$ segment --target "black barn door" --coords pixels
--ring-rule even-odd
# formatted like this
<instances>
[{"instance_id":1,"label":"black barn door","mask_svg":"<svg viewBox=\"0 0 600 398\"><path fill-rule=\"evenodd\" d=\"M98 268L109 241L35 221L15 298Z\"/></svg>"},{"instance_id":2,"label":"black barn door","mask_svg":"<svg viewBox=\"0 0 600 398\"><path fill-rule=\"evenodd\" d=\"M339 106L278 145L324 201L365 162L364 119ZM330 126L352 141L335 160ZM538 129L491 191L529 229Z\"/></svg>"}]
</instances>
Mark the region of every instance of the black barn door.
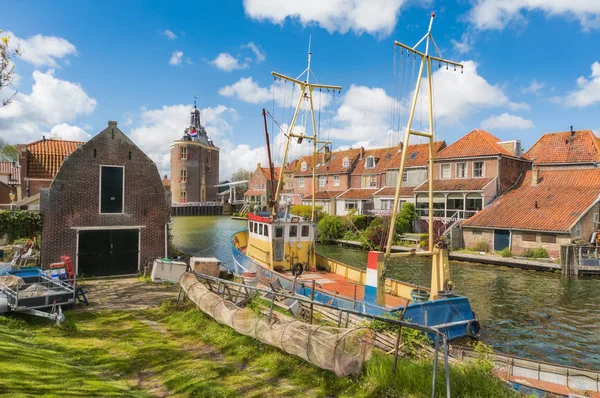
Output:
<instances>
[{"instance_id":1,"label":"black barn door","mask_svg":"<svg viewBox=\"0 0 600 398\"><path fill-rule=\"evenodd\" d=\"M88 276L102 276L132 274L138 272L139 230L136 229L132 230L103 230L79 231L78 270L78 274Z\"/></svg>"}]
</instances>

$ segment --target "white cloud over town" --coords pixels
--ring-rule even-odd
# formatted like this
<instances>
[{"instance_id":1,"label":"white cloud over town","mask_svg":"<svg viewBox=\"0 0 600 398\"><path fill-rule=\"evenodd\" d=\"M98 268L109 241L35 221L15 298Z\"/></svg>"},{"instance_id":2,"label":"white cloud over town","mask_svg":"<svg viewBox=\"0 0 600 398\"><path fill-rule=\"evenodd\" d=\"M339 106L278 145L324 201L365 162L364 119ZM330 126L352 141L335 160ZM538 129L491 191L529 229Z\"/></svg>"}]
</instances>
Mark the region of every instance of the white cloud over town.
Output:
<instances>
[{"instance_id":1,"label":"white cloud over town","mask_svg":"<svg viewBox=\"0 0 600 398\"><path fill-rule=\"evenodd\" d=\"M476 28L480 30L502 30L510 24L516 22L524 22L526 12L541 12L548 16L562 16L579 21L583 30L600 29L600 1L596 0L477 0L468 15L469 21L473 23Z\"/></svg>"},{"instance_id":2,"label":"white cloud over town","mask_svg":"<svg viewBox=\"0 0 600 398\"><path fill-rule=\"evenodd\" d=\"M266 53L265 52L262 48L251 41L245 45L242 45L241 48L247 48L251 50L255 57L255 61L257 64L262 62L265 61L266 57Z\"/></svg>"},{"instance_id":3,"label":"white cloud over town","mask_svg":"<svg viewBox=\"0 0 600 398\"><path fill-rule=\"evenodd\" d=\"M555 99L555 102L559 102L568 107L586 107L600 102L600 62L594 62L591 67L591 75L587 78L582 76L577 79L577 88L566 96L566 99L560 98Z\"/></svg>"},{"instance_id":4,"label":"white cloud over town","mask_svg":"<svg viewBox=\"0 0 600 398\"><path fill-rule=\"evenodd\" d=\"M63 38L54 36L46 36L39 34L33 36L26 39L20 38L9 31L0 33L0 37L11 37L11 48L20 47L20 54L19 58L31 64L36 67L48 66L54 68L59 67L58 60L63 60L68 56L77 54L76 46Z\"/></svg>"},{"instance_id":5,"label":"white cloud over town","mask_svg":"<svg viewBox=\"0 0 600 398\"><path fill-rule=\"evenodd\" d=\"M529 129L535 127L534 123L530 120L519 116L507 113L502 114L497 116L491 116L483 121L481 124L482 128L487 130L504 129Z\"/></svg>"},{"instance_id":6,"label":"white cloud over town","mask_svg":"<svg viewBox=\"0 0 600 398\"><path fill-rule=\"evenodd\" d=\"M177 39L177 35L175 33L168 29L167 29L160 34L162 34L168 38L169 40L173 40Z\"/></svg>"},{"instance_id":7,"label":"white cloud over town","mask_svg":"<svg viewBox=\"0 0 600 398\"><path fill-rule=\"evenodd\" d=\"M242 62L240 60L229 53L224 53L219 54L215 59L210 62L212 65L223 71L230 72L234 70L245 69L249 67L249 63L247 59Z\"/></svg>"},{"instance_id":8,"label":"white cloud over town","mask_svg":"<svg viewBox=\"0 0 600 398\"><path fill-rule=\"evenodd\" d=\"M344 33L351 31L357 34L366 33L381 37L389 36L396 26L401 8L405 1L401 0L331 0L327 1L315 0L243 0L245 12L250 18L260 21L266 21L276 24L283 25L286 19L296 20L304 26L317 25L331 33L336 32Z\"/></svg>"},{"instance_id":9,"label":"white cloud over town","mask_svg":"<svg viewBox=\"0 0 600 398\"><path fill-rule=\"evenodd\" d=\"M181 65L181 64L183 60L183 52L181 51L174 51L172 53L168 63L171 65L176 66Z\"/></svg>"}]
</instances>

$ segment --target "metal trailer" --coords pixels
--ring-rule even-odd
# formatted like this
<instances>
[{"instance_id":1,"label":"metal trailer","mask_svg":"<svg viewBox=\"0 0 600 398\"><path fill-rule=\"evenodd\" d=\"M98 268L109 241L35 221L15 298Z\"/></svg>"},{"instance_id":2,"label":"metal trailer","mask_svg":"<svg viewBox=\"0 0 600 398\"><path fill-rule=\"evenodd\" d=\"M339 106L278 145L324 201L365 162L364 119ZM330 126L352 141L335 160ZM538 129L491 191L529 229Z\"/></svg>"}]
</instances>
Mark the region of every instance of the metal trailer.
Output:
<instances>
[{"instance_id":1,"label":"metal trailer","mask_svg":"<svg viewBox=\"0 0 600 398\"><path fill-rule=\"evenodd\" d=\"M65 319L61 309L63 305L69 306L75 303L76 297L75 280L62 280L50 279L40 270L34 271L17 270L8 272L9 274L23 278L25 283L21 286L13 290L7 287L0 288L0 314L11 312L19 312L47 318L54 321L58 324L62 323ZM45 294L31 295L27 289L36 284L47 290Z\"/></svg>"}]
</instances>

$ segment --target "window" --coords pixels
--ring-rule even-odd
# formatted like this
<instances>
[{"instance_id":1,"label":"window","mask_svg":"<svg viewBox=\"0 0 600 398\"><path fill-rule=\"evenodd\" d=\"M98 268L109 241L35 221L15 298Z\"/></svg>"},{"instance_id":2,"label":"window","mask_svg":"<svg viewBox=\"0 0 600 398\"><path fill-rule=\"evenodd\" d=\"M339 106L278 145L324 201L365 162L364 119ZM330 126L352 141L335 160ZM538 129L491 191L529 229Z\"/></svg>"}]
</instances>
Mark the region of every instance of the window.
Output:
<instances>
[{"instance_id":1,"label":"window","mask_svg":"<svg viewBox=\"0 0 600 398\"><path fill-rule=\"evenodd\" d=\"M544 243L556 243L556 235L545 234L541 234L541 242Z\"/></svg>"},{"instance_id":2,"label":"window","mask_svg":"<svg viewBox=\"0 0 600 398\"><path fill-rule=\"evenodd\" d=\"M370 188L377 187L377 176L375 175L366 175L362 177L362 188Z\"/></svg>"},{"instance_id":3,"label":"window","mask_svg":"<svg viewBox=\"0 0 600 398\"><path fill-rule=\"evenodd\" d=\"M253 232L256 233L258 233L258 225L259 225L258 223L254 223L254 228Z\"/></svg>"},{"instance_id":4,"label":"window","mask_svg":"<svg viewBox=\"0 0 600 398\"><path fill-rule=\"evenodd\" d=\"M441 164L441 179L450 179L451 177L451 165L449 164Z\"/></svg>"},{"instance_id":5,"label":"window","mask_svg":"<svg viewBox=\"0 0 600 398\"><path fill-rule=\"evenodd\" d=\"M346 210L350 210L357 209L357 202L355 201L345 201L345 208Z\"/></svg>"},{"instance_id":6,"label":"window","mask_svg":"<svg viewBox=\"0 0 600 398\"><path fill-rule=\"evenodd\" d=\"M187 199L187 192L185 191L181 191L180 194L180 203L186 203Z\"/></svg>"},{"instance_id":7,"label":"window","mask_svg":"<svg viewBox=\"0 0 600 398\"><path fill-rule=\"evenodd\" d=\"M408 160L411 160L416 158L418 154L417 152L413 152L408 156Z\"/></svg>"},{"instance_id":8,"label":"window","mask_svg":"<svg viewBox=\"0 0 600 398\"><path fill-rule=\"evenodd\" d=\"M304 160L301 164L301 171L306 171L307 169L307 164Z\"/></svg>"},{"instance_id":9,"label":"window","mask_svg":"<svg viewBox=\"0 0 600 398\"><path fill-rule=\"evenodd\" d=\"M536 242L536 234L534 233L527 233L523 232L522 235L522 241L527 242Z\"/></svg>"},{"instance_id":10,"label":"window","mask_svg":"<svg viewBox=\"0 0 600 398\"><path fill-rule=\"evenodd\" d=\"M186 182L188 181L187 176L187 171L186 169L182 169L180 172L180 175L179 182Z\"/></svg>"},{"instance_id":11,"label":"window","mask_svg":"<svg viewBox=\"0 0 600 398\"><path fill-rule=\"evenodd\" d=\"M268 232L269 230L268 225L265 225L264 228L264 236L268 237L269 236L269 232Z\"/></svg>"},{"instance_id":12,"label":"window","mask_svg":"<svg viewBox=\"0 0 600 398\"><path fill-rule=\"evenodd\" d=\"M582 229L581 224L582 223L578 222L575 227L574 230L573 234L573 238L580 238L582 233Z\"/></svg>"},{"instance_id":13,"label":"window","mask_svg":"<svg viewBox=\"0 0 600 398\"><path fill-rule=\"evenodd\" d=\"M261 235L263 234L263 224L259 224L259 230L258 234Z\"/></svg>"},{"instance_id":14,"label":"window","mask_svg":"<svg viewBox=\"0 0 600 398\"><path fill-rule=\"evenodd\" d=\"M275 236L277 238L283 238L284 228L282 227L276 227Z\"/></svg>"},{"instance_id":15,"label":"window","mask_svg":"<svg viewBox=\"0 0 600 398\"><path fill-rule=\"evenodd\" d=\"M309 232L310 230L308 225L304 225L302 226L301 235L303 237L307 237L309 236Z\"/></svg>"},{"instance_id":16,"label":"window","mask_svg":"<svg viewBox=\"0 0 600 398\"><path fill-rule=\"evenodd\" d=\"M375 166L375 159L373 156L369 156L368 158L367 156L365 167L369 169L374 168Z\"/></svg>"},{"instance_id":17,"label":"window","mask_svg":"<svg viewBox=\"0 0 600 398\"><path fill-rule=\"evenodd\" d=\"M402 181L404 182L408 182L408 175L407 171L404 171Z\"/></svg>"},{"instance_id":18,"label":"window","mask_svg":"<svg viewBox=\"0 0 600 398\"><path fill-rule=\"evenodd\" d=\"M456 168L456 178L467 178L468 174L467 173L467 163L457 163Z\"/></svg>"},{"instance_id":19,"label":"window","mask_svg":"<svg viewBox=\"0 0 600 398\"><path fill-rule=\"evenodd\" d=\"M480 162L473 162L473 177L484 177L485 172L484 171L484 162Z\"/></svg>"},{"instance_id":20,"label":"window","mask_svg":"<svg viewBox=\"0 0 600 398\"><path fill-rule=\"evenodd\" d=\"M477 230L473 230L472 233L474 235L482 235L482 231Z\"/></svg>"},{"instance_id":21,"label":"window","mask_svg":"<svg viewBox=\"0 0 600 398\"><path fill-rule=\"evenodd\" d=\"M325 187L326 185L326 177L324 176L320 176L319 179L319 187Z\"/></svg>"},{"instance_id":22,"label":"window","mask_svg":"<svg viewBox=\"0 0 600 398\"><path fill-rule=\"evenodd\" d=\"M339 187L340 183L340 177L339 175L335 175L333 178L333 186L335 187Z\"/></svg>"},{"instance_id":23,"label":"window","mask_svg":"<svg viewBox=\"0 0 600 398\"><path fill-rule=\"evenodd\" d=\"M346 157L344 157L343 162L343 167L346 168L350 166L350 162L348 158Z\"/></svg>"},{"instance_id":24,"label":"window","mask_svg":"<svg viewBox=\"0 0 600 398\"><path fill-rule=\"evenodd\" d=\"M304 187L304 177L300 177L299 180L299 187L302 188Z\"/></svg>"},{"instance_id":25,"label":"window","mask_svg":"<svg viewBox=\"0 0 600 398\"><path fill-rule=\"evenodd\" d=\"M101 166L100 175L101 173L100 184L100 213L123 213L124 180L124 168L119 166Z\"/></svg>"},{"instance_id":26,"label":"window","mask_svg":"<svg viewBox=\"0 0 600 398\"><path fill-rule=\"evenodd\" d=\"M249 224L249 231L252 232L253 232L253 228L254 222L250 221Z\"/></svg>"},{"instance_id":27,"label":"window","mask_svg":"<svg viewBox=\"0 0 600 398\"><path fill-rule=\"evenodd\" d=\"M391 210L393 206L393 200L381 200L381 210Z\"/></svg>"},{"instance_id":28,"label":"window","mask_svg":"<svg viewBox=\"0 0 600 398\"><path fill-rule=\"evenodd\" d=\"M297 237L297 229L298 229L297 225L292 225L294 226L290 226L289 233L289 237Z\"/></svg>"},{"instance_id":29,"label":"window","mask_svg":"<svg viewBox=\"0 0 600 398\"><path fill-rule=\"evenodd\" d=\"M179 158L182 159L189 159L189 155L187 150L187 146L183 146L181 147L180 148L180 153Z\"/></svg>"}]
</instances>

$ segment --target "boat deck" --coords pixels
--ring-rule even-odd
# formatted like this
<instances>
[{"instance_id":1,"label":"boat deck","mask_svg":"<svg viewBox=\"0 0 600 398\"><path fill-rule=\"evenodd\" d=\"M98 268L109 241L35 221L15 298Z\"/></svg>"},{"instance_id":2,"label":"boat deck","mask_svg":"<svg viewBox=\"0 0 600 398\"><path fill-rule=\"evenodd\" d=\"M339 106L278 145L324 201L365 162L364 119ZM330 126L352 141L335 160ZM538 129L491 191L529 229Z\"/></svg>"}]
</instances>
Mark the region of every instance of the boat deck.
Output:
<instances>
[{"instance_id":1,"label":"boat deck","mask_svg":"<svg viewBox=\"0 0 600 398\"><path fill-rule=\"evenodd\" d=\"M308 287L314 279L317 289L353 300L355 291L356 288L356 301L364 301L364 292L365 286L346 279L340 275L327 272L312 272L308 271L303 273L297 280L297 282L305 283ZM404 306L409 302L406 299L388 294L386 294L386 307L393 308ZM291 272L285 272L284 275L288 278L293 279Z\"/></svg>"}]
</instances>

